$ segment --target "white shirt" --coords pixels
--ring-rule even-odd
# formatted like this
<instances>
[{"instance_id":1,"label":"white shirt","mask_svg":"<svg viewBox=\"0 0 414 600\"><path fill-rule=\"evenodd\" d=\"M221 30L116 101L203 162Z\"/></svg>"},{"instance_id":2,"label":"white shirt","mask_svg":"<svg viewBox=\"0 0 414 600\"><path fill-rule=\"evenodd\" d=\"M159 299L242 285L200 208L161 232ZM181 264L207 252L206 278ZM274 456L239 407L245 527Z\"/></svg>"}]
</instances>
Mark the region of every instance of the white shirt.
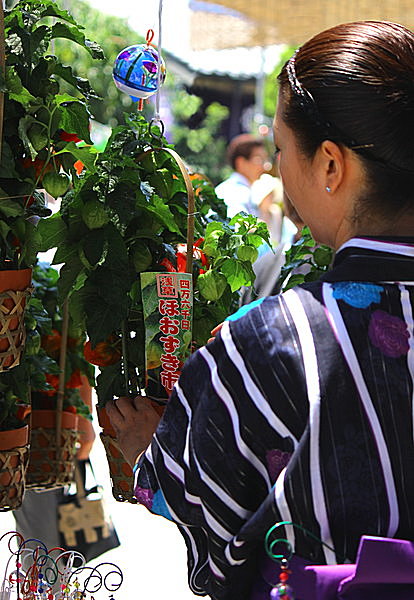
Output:
<instances>
[{"instance_id":1,"label":"white shirt","mask_svg":"<svg viewBox=\"0 0 414 600\"><path fill-rule=\"evenodd\" d=\"M258 216L257 207L254 205L251 194L251 185L248 179L239 173L237 172L233 172L230 177L218 185L215 189L217 196L223 200L227 206L227 216L231 218L241 211Z\"/></svg>"}]
</instances>

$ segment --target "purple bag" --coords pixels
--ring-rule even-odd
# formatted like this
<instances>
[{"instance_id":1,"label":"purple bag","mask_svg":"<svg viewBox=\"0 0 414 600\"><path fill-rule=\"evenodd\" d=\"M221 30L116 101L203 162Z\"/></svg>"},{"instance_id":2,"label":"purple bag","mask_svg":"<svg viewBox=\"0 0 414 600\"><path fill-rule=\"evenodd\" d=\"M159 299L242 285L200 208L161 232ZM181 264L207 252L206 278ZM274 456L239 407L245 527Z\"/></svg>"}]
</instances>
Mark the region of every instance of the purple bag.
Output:
<instances>
[{"instance_id":1,"label":"purple bag","mask_svg":"<svg viewBox=\"0 0 414 600\"><path fill-rule=\"evenodd\" d=\"M356 564L324 565L313 565L297 556L293 556L289 564L291 572L288 583L293 589L296 600L414 600L414 543L404 540L367 536L362 536L359 545ZM264 582L277 582L279 569L277 564L266 557L261 566L261 576L254 586L251 600L269 600L270 596L269 587Z\"/></svg>"},{"instance_id":2,"label":"purple bag","mask_svg":"<svg viewBox=\"0 0 414 600\"><path fill-rule=\"evenodd\" d=\"M362 536L359 546L356 565L306 566L304 571L313 577L310 586L316 593L311 598L317 600L390 600L414 600L414 543L404 540L367 536ZM302 599L307 600L307 594Z\"/></svg>"}]
</instances>

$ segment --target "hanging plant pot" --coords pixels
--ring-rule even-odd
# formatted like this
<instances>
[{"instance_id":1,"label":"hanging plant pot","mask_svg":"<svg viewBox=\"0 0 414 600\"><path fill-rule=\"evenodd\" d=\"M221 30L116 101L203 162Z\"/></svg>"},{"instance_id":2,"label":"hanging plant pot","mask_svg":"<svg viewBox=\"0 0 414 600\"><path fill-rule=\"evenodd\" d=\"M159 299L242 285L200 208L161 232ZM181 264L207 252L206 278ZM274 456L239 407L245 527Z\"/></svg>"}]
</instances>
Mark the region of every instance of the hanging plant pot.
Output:
<instances>
[{"instance_id":1,"label":"hanging plant pot","mask_svg":"<svg viewBox=\"0 0 414 600\"><path fill-rule=\"evenodd\" d=\"M63 410L62 414L60 437L60 443L56 444L56 422L57 410L32 410L31 422L30 455L26 479L26 487L44 489L64 486L72 482L74 477L75 457L77 449L76 445L78 440L78 415Z\"/></svg>"},{"instance_id":2,"label":"hanging plant pot","mask_svg":"<svg viewBox=\"0 0 414 600\"><path fill-rule=\"evenodd\" d=\"M28 452L29 427L26 425L17 429L5 431L0 431L0 511L4 511L15 510L21 506L25 489L25 475L27 466Z\"/></svg>"},{"instance_id":3,"label":"hanging plant pot","mask_svg":"<svg viewBox=\"0 0 414 600\"><path fill-rule=\"evenodd\" d=\"M98 407L97 410L99 423L103 430L100 434L100 438L105 448L109 469L112 487L112 494L117 501L123 502L138 503L134 496L134 475L132 469L123 456L116 439L116 434L107 415L105 407Z\"/></svg>"},{"instance_id":4,"label":"hanging plant pot","mask_svg":"<svg viewBox=\"0 0 414 600\"><path fill-rule=\"evenodd\" d=\"M26 340L26 331L24 325L24 314L27 299L33 289L30 286L32 274L32 270L28 268L20 270L4 270L0 271L0 372L3 372L18 365Z\"/></svg>"}]
</instances>

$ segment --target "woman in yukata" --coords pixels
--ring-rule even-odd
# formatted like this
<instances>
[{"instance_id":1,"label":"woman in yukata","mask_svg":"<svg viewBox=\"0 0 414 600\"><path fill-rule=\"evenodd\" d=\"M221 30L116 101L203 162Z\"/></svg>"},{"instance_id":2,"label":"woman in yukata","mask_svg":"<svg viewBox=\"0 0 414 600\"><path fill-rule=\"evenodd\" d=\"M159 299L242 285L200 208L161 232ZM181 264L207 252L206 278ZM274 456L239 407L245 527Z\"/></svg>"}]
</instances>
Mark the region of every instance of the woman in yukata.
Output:
<instances>
[{"instance_id":1,"label":"woman in yukata","mask_svg":"<svg viewBox=\"0 0 414 600\"><path fill-rule=\"evenodd\" d=\"M136 498L153 512L173 521L184 536L188 550L189 584L194 593L220 600L267 600L275 571L269 571L263 547L266 533L275 522L290 521L304 528L287 526L283 532L300 564L354 563L361 534L414 540L414 328L414 34L401 25L374 21L343 24L316 35L293 55L279 74L280 91L273 131L286 195L317 241L336 249L334 268L319 281L303 284L283 294L265 299L241 318L225 322L213 341L189 357L161 421L147 398L119 399L107 408L126 459L134 466ZM311 596L297 583L296 597L306 600Z\"/></svg>"}]
</instances>

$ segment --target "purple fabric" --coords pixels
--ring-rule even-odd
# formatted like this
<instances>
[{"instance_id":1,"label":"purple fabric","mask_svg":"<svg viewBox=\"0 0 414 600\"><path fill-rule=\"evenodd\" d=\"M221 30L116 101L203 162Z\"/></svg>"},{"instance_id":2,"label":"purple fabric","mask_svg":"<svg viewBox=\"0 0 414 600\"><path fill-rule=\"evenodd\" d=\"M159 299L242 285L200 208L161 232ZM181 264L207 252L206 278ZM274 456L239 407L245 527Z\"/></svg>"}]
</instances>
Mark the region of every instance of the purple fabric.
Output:
<instances>
[{"instance_id":1,"label":"purple fabric","mask_svg":"<svg viewBox=\"0 0 414 600\"><path fill-rule=\"evenodd\" d=\"M313 585L317 588L316 600L390 600L414 600L414 544L409 541L369 536L362 536L359 546L356 565L312 566L305 567L306 571L314 575ZM308 600L305 595L304 600Z\"/></svg>"},{"instance_id":2,"label":"purple fabric","mask_svg":"<svg viewBox=\"0 0 414 600\"><path fill-rule=\"evenodd\" d=\"M359 546L356 564L345 564L329 566L323 565L309 565L309 561L294 556L290 563L291 575L288 582L294 590L296 600L391 600L414 600L414 543L404 540L367 536L362 536ZM266 557L261 564L261 576L253 588L251 600L269 600L271 586L277 584L279 570L277 564Z\"/></svg>"}]
</instances>

